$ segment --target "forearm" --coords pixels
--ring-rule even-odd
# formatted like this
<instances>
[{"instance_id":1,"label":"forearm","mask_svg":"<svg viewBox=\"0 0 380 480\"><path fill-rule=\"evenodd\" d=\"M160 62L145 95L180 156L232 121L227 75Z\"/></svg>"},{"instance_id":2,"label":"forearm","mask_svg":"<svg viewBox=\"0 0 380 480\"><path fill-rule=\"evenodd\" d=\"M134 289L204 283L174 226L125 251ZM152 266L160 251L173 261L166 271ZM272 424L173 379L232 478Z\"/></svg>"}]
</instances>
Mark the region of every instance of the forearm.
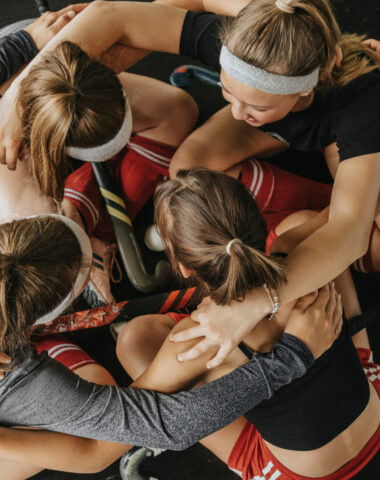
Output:
<instances>
[{"instance_id":1,"label":"forearm","mask_svg":"<svg viewBox=\"0 0 380 480\"><path fill-rule=\"evenodd\" d=\"M282 303L287 303L321 287L340 275L354 261L363 253L360 231L355 231L357 220L348 215L347 218L336 219L327 223L298 245L287 257L288 271L287 282L280 290L280 298Z\"/></svg>"},{"instance_id":2,"label":"forearm","mask_svg":"<svg viewBox=\"0 0 380 480\"><path fill-rule=\"evenodd\" d=\"M329 207L320 212L312 219L298 226L284 232L275 240L270 248L271 252L280 252L288 254L298 245L308 237L322 226L327 223L328 219L329 211Z\"/></svg>"},{"instance_id":3,"label":"forearm","mask_svg":"<svg viewBox=\"0 0 380 480\"><path fill-rule=\"evenodd\" d=\"M295 248L286 259L289 265L288 282L280 291L280 297L283 303L295 299L324 285L338 276L367 251L370 233L374 218L379 197L380 171L380 154L371 154L346 160L339 166L335 180L330 206L328 222L323 225Z\"/></svg>"},{"instance_id":4,"label":"forearm","mask_svg":"<svg viewBox=\"0 0 380 480\"><path fill-rule=\"evenodd\" d=\"M313 362L313 356L306 346L294 337L286 335L274 348L271 354L259 356L220 379L190 391L168 395L149 391L89 384L51 360L43 358L37 368L34 359L30 360L34 369L30 374L28 382L17 382L22 372L11 372L2 382L1 388L8 390L2 397L0 412L0 422L4 425L26 425L78 436L128 444L152 446L177 450L186 448L193 443L223 427L272 395L275 390L303 375ZM44 407L41 412L41 398L47 390L56 394L46 397ZM23 409L14 407L22 403ZM27 432L36 435L43 432ZM9 383L14 387L7 389Z\"/></svg>"},{"instance_id":5,"label":"forearm","mask_svg":"<svg viewBox=\"0 0 380 480\"><path fill-rule=\"evenodd\" d=\"M93 473L101 471L127 451L129 447L121 444L106 442L46 431L21 429L13 429L0 427L0 458L44 469L48 469L78 473ZM44 447L48 444L48 449Z\"/></svg>"},{"instance_id":6,"label":"forearm","mask_svg":"<svg viewBox=\"0 0 380 480\"><path fill-rule=\"evenodd\" d=\"M93 2L82 13L78 15L47 44L13 85L12 89L17 91L19 84L33 66L48 52L52 51L59 44L64 41L70 41L77 44L92 58L97 58L117 43L143 50L165 51L171 53L178 53L181 30L186 11L169 6L135 2ZM94 25L96 25L96 41L94 41ZM165 27L165 35L162 34Z\"/></svg>"},{"instance_id":7,"label":"forearm","mask_svg":"<svg viewBox=\"0 0 380 480\"><path fill-rule=\"evenodd\" d=\"M156 3L166 4L189 10L198 11L206 11L221 15L230 16L236 16L242 8L249 4L251 0L156 0L155 4Z\"/></svg>"}]
</instances>

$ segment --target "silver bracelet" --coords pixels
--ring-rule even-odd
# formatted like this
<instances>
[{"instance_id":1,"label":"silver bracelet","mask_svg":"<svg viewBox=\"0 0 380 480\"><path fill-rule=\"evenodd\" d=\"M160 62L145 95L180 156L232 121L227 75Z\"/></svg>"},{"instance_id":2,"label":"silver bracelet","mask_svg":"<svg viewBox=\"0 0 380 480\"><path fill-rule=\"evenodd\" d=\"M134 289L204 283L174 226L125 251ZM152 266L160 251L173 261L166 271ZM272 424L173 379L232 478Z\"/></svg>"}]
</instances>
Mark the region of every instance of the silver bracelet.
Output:
<instances>
[{"instance_id":1,"label":"silver bracelet","mask_svg":"<svg viewBox=\"0 0 380 480\"><path fill-rule=\"evenodd\" d=\"M269 320L272 320L275 314L278 312L280 305L278 294L277 290L268 288L266 284L262 284L267 294L272 306L272 310L269 315Z\"/></svg>"}]
</instances>

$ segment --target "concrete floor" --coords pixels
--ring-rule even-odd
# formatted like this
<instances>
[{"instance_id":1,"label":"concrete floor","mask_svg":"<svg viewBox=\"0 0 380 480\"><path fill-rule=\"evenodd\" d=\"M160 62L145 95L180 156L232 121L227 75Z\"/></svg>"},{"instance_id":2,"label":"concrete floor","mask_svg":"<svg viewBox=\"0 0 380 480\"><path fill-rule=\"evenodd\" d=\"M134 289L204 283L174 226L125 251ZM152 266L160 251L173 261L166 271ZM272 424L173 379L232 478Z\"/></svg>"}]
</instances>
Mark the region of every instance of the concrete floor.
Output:
<instances>
[{"instance_id":1,"label":"concrete floor","mask_svg":"<svg viewBox=\"0 0 380 480\"><path fill-rule=\"evenodd\" d=\"M197 445L184 452L178 453L168 452L152 460L145 462L144 473L163 480L179 479L192 480L234 479L239 477L232 473L212 455L201 446ZM359 3L352 0L333 0L333 4L342 29L380 38L380 5L378 0L363 0ZM114 354L114 344L107 330L101 329L97 331L88 331L76 335L76 340L87 348L88 352L108 367L123 386L129 380L122 373ZM176 66L189 62L186 58L164 54L153 54L133 68L132 72L153 76L167 82L170 73ZM0 0L0 28L21 19L38 16L33 0ZM207 118L224 103L219 91L212 87L196 84L191 87L190 92L198 102L201 112L201 121ZM59 472L45 471L33 478L37 480L107 480L119 480L118 466L116 462L103 472L95 475L64 474ZM363 307L366 308L377 303L380 296L380 274L370 276L356 275L355 279ZM322 181L329 178L318 157L305 164L300 156L296 157L292 156L292 163L281 160L282 167ZM380 478L380 459L378 454L376 459L355 478L359 480L374 480ZM368 330L377 361L380 362L380 325L374 325ZM55 10L72 3L66 0L50 0L50 9ZM120 289L115 294L119 297L123 296ZM137 230L142 221L138 218ZM99 358L99 350L103 351Z\"/></svg>"}]
</instances>

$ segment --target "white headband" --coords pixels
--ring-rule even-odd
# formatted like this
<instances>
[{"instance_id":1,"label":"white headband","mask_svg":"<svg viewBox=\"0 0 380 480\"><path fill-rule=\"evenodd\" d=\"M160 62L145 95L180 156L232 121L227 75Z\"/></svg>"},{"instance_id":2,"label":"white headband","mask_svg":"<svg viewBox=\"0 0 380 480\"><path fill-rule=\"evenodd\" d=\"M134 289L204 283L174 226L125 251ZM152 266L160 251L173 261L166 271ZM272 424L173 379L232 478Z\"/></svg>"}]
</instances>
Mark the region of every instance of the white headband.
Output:
<instances>
[{"instance_id":1,"label":"white headband","mask_svg":"<svg viewBox=\"0 0 380 480\"><path fill-rule=\"evenodd\" d=\"M55 214L46 214L42 215L36 215L25 217L28 218L53 217L63 222L73 233L77 239L81 249L82 257L78 273L72 289L64 299L55 308L38 319L34 323L34 325L38 325L47 323L53 320L66 310L71 305L72 301L76 298L88 281L88 275L91 268L92 260L92 247L89 238L84 230L74 221L64 216Z\"/></svg>"},{"instance_id":2,"label":"white headband","mask_svg":"<svg viewBox=\"0 0 380 480\"><path fill-rule=\"evenodd\" d=\"M246 86L260 90L268 93L284 95L299 93L314 87L317 85L319 76L319 67L309 74L302 76L288 76L270 73L263 69L256 67L245 62L231 53L227 47L223 45L220 54L220 63L223 69L233 78Z\"/></svg>"},{"instance_id":3,"label":"white headband","mask_svg":"<svg viewBox=\"0 0 380 480\"><path fill-rule=\"evenodd\" d=\"M85 148L69 146L65 146L65 153L71 157L78 160L96 162L103 162L111 158L121 151L129 141L132 131L132 116L131 109L125 96L125 115L120 129L114 137L106 143L102 145L94 147Z\"/></svg>"}]
</instances>

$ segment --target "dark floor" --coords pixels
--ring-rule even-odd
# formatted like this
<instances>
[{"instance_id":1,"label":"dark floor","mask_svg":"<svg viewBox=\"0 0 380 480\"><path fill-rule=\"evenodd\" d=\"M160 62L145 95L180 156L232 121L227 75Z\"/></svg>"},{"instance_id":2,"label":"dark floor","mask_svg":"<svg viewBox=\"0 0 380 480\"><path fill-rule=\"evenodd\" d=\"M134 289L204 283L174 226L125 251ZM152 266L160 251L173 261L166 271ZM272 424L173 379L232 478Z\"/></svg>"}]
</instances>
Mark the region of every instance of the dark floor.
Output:
<instances>
[{"instance_id":1,"label":"dark floor","mask_svg":"<svg viewBox=\"0 0 380 480\"><path fill-rule=\"evenodd\" d=\"M184 452L178 453L168 452L154 459L145 462L143 473L164 480L178 479L191 480L233 479L238 478L202 447L197 445ZM336 13L343 30L361 33L380 38L380 0L332 0ZM117 363L114 353L114 344L107 329L102 328L97 331L88 331L76 334L76 341L84 345L91 355L102 362L114 375L121 385L127 385L128 379ZM167 82L171 70L180 64L188 63L188 59L166 54L153 54L133 68L133 72L153 76ZM38 16L33 0L0 0L0 27L21 19ZM199 104L202 122L222 105L223 101L219 91L212 87L194 83L190 91ZM115 480L120 479L117 462L101 473L94 475L64 474L57 472L46 471L32 478L40 480ZM380 297L380 275L363 276L356 275L356 282L363 308L376 304ZM320 158L308 159L307 164L300 156L292 157L292 163L287 163L286 158L281 160L282 166L298 173L321 180L327 179L326 171L322 168ZM379 456L355 478L359 480L374 480L380 478L380 460ZM371 342L378 362L380 361L380 325L373 325L369 330ZM64 0L50 0L50 6L53 11L74 2ZM119 288L116 293L118 297L125 298L125 291ZM138 217L137 222L142 222Z\"/></svg>"}]
</instances>

